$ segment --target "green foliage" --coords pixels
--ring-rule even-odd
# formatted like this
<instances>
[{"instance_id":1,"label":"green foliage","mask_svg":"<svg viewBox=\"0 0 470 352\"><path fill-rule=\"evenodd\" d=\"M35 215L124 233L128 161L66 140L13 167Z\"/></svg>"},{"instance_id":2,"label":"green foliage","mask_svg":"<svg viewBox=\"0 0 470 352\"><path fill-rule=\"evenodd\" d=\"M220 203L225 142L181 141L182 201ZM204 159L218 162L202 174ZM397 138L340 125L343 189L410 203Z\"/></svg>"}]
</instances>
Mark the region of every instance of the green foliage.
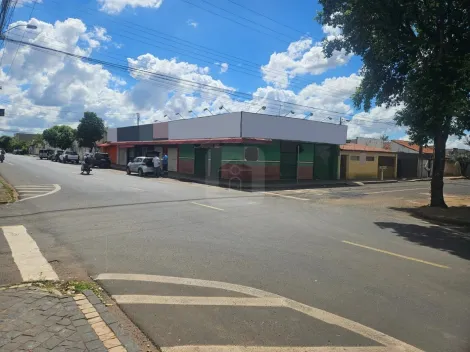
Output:
<instances>
[{"instance_id":1,"label":"green foliage","mask_svg":"<svg viewBox=\"0 0 470 352\"><path fill-rule=\"evenodd\" d=\"M322 25L328 25L341 28L343 35L334 39L324 41L324 51L327 56L331 56L335 50L344 50L361 56L364 64L361 74L363 78L352 99L357 108L363 107L367 112L373 104L404 107L395 117L398 124L408 126L408 134L412 141L422 145L432 141L435 147L435 159L431 192L431 205L445 206L443 195L443 176L446 141L449 135L462 135L466 129L470 129L470 18L467 5L458 0L440 1L436 0L422 1L395 0L387 1L348 0L319 0L323 7L323 12L316 17Z\"/></svg>"},{"instance_id":2,"label":"green foliage","mask_svg":"<svg viewBox=\"0 0 470 352\"><path fill-rule=\"evenodd\" d=\"M58 126L54 126L52 127L44 130L43 133L43 138L48 144L54 148L56 148L58 147L57 142L58 144Z\"/></svg>"},{"instance_id":3,"label":"green foliage","mask_svg":"<svg viewBox=\"0 0 470 352\"><path fill-rule=\"evenodd\" d=\"M28 153L28 146L26 141L22 141L15 137L13 137L10 141L10 147L12 151L17 149L21 150L22 153Z\"/></svg>"},{"instance_id":4,"label":"green foliage","mask_svg":"<svg viewBox=\"0 0 470 352\"><path fill-rule=\"evenodd\" d=\"M43 131L43 139L51 146L55 148L59 148L64 150L71 147L76 137L76 131L69 126L63 125L57 125Z\"/></svg>"},{"instance_id":5,"label":"green foliage","mask_svg":"<svg viewBox=\"0 0 470 352\"><path fill-rule=\"evenodd\" d=\"M94 147L96 141L101 140L104 136L106 130L104 124L103 120L97 116L95 112L85 112L84 116L81 120L77 128L77 138L80 145L81 146L90 148Z\"/></svg>"},{"instance_id":6,"label":"green foliage","mask_svg":"<svg viewBox=\"0 0 470 352\"><path fill-rule=\"evenodd\" d=\"M53 127L57 127L57 133L58 131L57 140L57 147L64 150L70 148L72 145L76 137L76 130L75 130L69 126L63 125L59 126L55 126Z\"/></svg>"},{"instance_id":7,"label":"green foliage","mask_svg":"<svg viewBox=\"0 0 470 352\"><path fill-rule=\"evenodd\" d=\"M11 145L10 145L12 137L8 136L1 136L0 139L0 149L3 149L7 151L11 151Z\"/></svg>"},{"instance_id":8,"label":"green foliage","mask_svg":"<svg viewBox=\"0 0 470 352\"><path fill-rule=\"evenodd\" d=\"M42 134L37 134L33 139L30 144L30 146L35 147L44 147L45 143L44 139Z\"/></svg>"}]
</instances>

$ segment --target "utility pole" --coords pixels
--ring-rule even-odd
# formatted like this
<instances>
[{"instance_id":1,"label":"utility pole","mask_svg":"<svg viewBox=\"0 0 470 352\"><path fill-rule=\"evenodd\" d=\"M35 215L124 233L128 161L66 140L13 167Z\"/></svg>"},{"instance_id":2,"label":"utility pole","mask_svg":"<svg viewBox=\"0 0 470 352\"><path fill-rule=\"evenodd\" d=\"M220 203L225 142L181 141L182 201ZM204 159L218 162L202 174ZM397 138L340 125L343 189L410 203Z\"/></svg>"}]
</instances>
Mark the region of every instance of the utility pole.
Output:
<instances>
[{"instance_id":1,"label":"utility pole","mask_svg":"<svg viewBox=\"0 0 470 352\"><path fill-rule=\"evenodd\" d=\"M137 126L141 125L140 124L140 113L136 113L137 122Z\"/></svg>"}]
</instances>

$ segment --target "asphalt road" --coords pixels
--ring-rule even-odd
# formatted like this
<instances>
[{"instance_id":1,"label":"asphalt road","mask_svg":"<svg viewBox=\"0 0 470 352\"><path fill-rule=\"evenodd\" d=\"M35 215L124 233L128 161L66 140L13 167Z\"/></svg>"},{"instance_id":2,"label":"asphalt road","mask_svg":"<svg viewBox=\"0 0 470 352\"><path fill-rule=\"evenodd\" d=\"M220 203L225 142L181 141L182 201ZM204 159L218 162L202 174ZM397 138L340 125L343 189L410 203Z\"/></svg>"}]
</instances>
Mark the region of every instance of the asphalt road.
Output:
<instances>
[{"instance_id":1,"label":"asphalt road","mask_svg":"<svg viewBox=\"0 0 470 352\"><path fill-rule=\"evenodd\" d=\"M0 208L0 225L24 225L61 278L89 275L96 277L133 321L159 346L171 348L167 351L191 351L194 345L212 345L215 351L234 351L226 346L261 346L282 347L328 346L388 346L401 344L393 338L425 351L467 351L470 345L470 239L466 230L435 226L384 206L391 197L411 200L426 196L427 182L401 183L329 190L292 191L247 193L165 179L141 178L113 170L94 170L90 176L80 175L79 166L59 164L26 156L7 155L6 163L0 165L0 174L20 190L20 202ZM19 275L4 241L0 235L0 284L16 281ZM469 181L459 180L447 183L446 194L469 195ZM367 197L382 199L382 206L365 206ZM324 200L358 199L357 204L338 204Z\"/></svg>"}]
</instances>

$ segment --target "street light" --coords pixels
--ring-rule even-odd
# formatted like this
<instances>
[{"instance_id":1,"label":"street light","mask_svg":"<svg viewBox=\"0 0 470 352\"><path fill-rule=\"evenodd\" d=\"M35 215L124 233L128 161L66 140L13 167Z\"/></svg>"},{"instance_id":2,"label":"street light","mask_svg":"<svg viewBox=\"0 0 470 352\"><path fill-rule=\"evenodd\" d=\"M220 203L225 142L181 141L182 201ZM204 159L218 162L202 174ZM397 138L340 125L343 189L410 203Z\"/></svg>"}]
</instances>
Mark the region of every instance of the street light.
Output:
<instances>
[{"instance_id":1,"label":"street light","mask_svg":"<svg viewBox=\"0 0 470 352\"><path fill-rule=\"evenodd\" d=\"M20 24L10 28L4 32L0 34L0 38L5 38L5 34L10 31L16 28L21 27L26 27L28 29L33 29L33 30L37 29L37 27L36 25L28 24Z\"/></svg>"},{"instance_id":2,"label":"street light","mask_svg":"<svg viewBox=\"0 0 470 352\"><path fill-rule=\"evenodd\" d=\"M198 115L196 114L195 114L193 110L189 110L188 112L189 114L193 114L193 117L194 115L197 119Z\"/></svg>"},{"instance_id":3,"label":"street light","mask_svg":"<svg viewBox=\"0 0 470 352\"><path fill-rule=\"evenodd\" d=\"M295 112L291 110L290 112L289 112L285 115L283 116L285 117L290 114L295 114Z\"/></svg>"},{"instance_id":4,"label":"street light","mask_svg":"<svg viewBox=\"0 0 470 352\"><path fill-rule=\"evenodd\" d=\"M332 120L332 118L328 116L329 117L327 117L320 122L325 122L325 120Z\"/></svg>"},{"instance_id":5,"label":"street light","mask_svg":"<svg viewBox=\"0 0 470 352\"><path fill-rule=\"evenodd\" d=\"M207 108L206 108L202 111L207 111L213 116L215 115Z\"/></svg>"},{"instance_id":6,"label":"street light","mask_svg":"<svg viewBox=\"0 0 470 352\"><path fill-rule=\"evenodd\" d=\"M304 119L306 119L313 116L313 114L311 111L309 114L304 117Z\"/></svg>"},{"instance_id":7,"label":"street light","mask_svg":"<svg viewBox=\"0 0 470 352\"><path fill-rule=\"evenodd\" d=\"M262 111L266 110L266 106L262 106L258 111L255 112L257 113L262 110L264 110Z\"/></svg>"},{"instance_id":8,"label":"street light","mask_svg":"<svg viewBox=\"0 0 470 352\"><path fill-rule=\"evenodd\" d=\"M222 104L219 108L219 110L225 109L229 114L231 112L229 111L228 111Z\"/></svg>"},{"instance_id":9,"label":"street light","mask_svg":"<svg viewBox=\"0 0 470 352\"><path fill-rule=\"evenodd\" d=\"M178 115L183 119L185 118L178 112L175 114Z\"/></svg>"}]
</instances>

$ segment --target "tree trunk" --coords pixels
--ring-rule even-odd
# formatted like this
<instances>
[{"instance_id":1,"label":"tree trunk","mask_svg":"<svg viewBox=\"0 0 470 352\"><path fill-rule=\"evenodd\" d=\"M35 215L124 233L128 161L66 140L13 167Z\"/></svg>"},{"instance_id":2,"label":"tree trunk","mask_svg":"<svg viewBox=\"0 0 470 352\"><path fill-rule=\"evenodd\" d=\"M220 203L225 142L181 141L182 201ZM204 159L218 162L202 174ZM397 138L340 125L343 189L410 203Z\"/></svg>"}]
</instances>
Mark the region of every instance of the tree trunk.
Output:
<instances>
[{"instance_id":1,"label":"tree trunk","mask_svg":"<svg viewBox=\"0 0 470 352\"><path fill-rule=\"evenodd\" d=\"M448 136L447 132L442 131L438 131L434 139L434 161L432 177L431 184L431 200L430 207L438 207L447 208L444 198L443 193L444 183L443 179L445 163L445 151L446 143Z\"/></svg>"}]
</instances>

